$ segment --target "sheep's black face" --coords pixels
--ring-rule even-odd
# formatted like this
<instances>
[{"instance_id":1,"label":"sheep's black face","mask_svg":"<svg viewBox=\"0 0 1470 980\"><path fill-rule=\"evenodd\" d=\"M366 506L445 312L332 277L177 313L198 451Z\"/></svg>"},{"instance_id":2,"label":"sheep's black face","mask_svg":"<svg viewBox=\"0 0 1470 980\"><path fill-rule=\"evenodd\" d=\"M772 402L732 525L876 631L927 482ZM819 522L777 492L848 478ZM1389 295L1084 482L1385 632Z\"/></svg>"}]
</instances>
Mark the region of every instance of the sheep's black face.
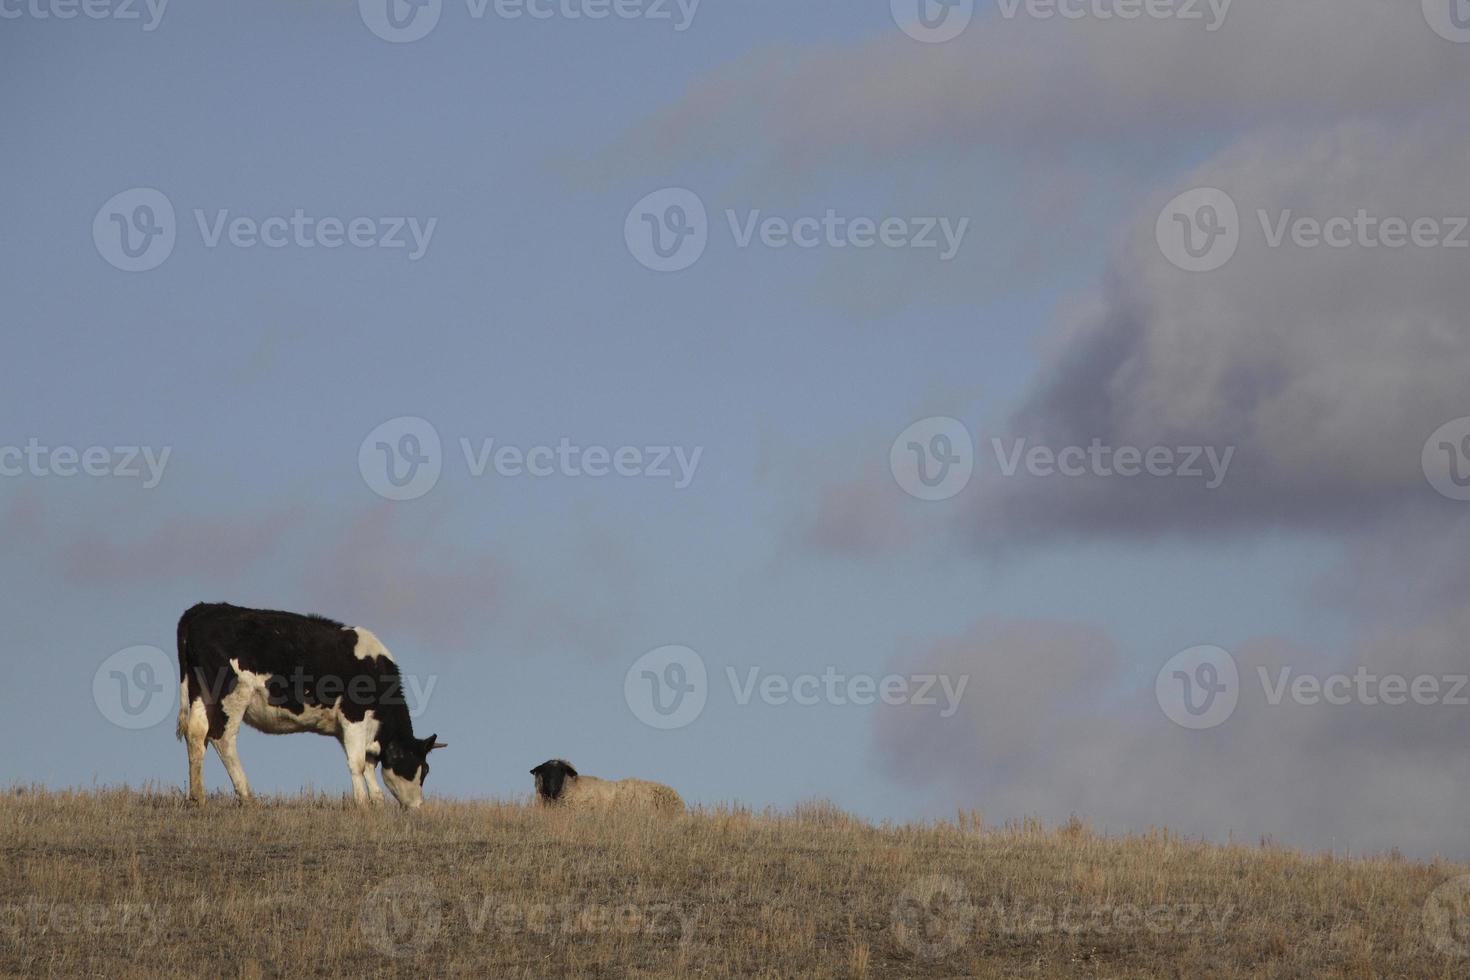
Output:
<instances>
[{"instance_id":1,"label":"sheep's black face","mask_svg":"<svg viewBox=\"0 0 1470 980\"><path fill-rule=\"evenodd\" d=\"M557 800L563 792L568 779L577 777L578 773L570 764L562 760L550 760L529 771L535 778L536 792L546 800Z\"/></svg>"}]
</instances>

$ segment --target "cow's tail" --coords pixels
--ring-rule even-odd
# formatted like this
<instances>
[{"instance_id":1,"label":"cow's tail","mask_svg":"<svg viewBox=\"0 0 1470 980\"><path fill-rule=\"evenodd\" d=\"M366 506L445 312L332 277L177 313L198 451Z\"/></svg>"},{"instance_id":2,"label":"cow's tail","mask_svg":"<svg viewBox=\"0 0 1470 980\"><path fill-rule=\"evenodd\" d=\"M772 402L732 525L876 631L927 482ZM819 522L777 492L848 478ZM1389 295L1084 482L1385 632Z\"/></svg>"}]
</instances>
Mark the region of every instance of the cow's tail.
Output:
<instances>
[{"instance_id":1,"label":"cow's tail","mask_svg":"<svg viewBox=\"0 0 1470 980\"><path fill-rule=\"evenodd\" d=\"M177 649L180 671L180 687L179 710L176 728L176 737L180 740L185 740L187 732L187 723L192 702L189 696L189 670L186 651L186 642L188 627L189 612L185 612L179 621L177 628Z\"/></svg>"}]
</instances>

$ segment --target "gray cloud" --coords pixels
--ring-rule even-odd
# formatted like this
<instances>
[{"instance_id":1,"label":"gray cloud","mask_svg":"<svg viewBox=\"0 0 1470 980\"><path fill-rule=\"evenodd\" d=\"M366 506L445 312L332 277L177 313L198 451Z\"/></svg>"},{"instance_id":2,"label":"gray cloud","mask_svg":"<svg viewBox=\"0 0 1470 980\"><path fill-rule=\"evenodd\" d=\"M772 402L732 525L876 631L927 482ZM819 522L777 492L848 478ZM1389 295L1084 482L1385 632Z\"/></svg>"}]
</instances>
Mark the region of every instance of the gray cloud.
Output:
<instances>
[{"instance_id":1,"label":"gray cloud","mask_svg":"<svg viewBox=\"0 0 1470 980\"><path fill-rule=\"evenodd\" d=\"M1322 220L1335 216L1446 218L1470 211L1470 139L1429 126L1344 125L1313 133L1272 133L1246 138L1159 195L1133 223L1113 259L1107 281L1059 331L1040 375L1009 423L1009 435L1056 447L1099 440L1108 445L1237 447L1227 481L1217 491L1180 479L998 478L992 465L974 515L982 540L1065 532L1217 531L1274 526L1343 529L1437 500L1423 475L1419 456L1425 440L1440 424L1470 413L1463 381L1470 373L1468 250L1443 248L1269 248L1257 212L1264 209L1273 225L1285 211ZM1185 273L1167 262L1154 237L1154 218L1173 193L1194 186L1217 186L1231 195L1242 213L1240 249L1226 267L1210 273Z\"/></svg>"},{"instance_id":2,"label":"gray cloud","mask_svg":"<svg viewBox=\"0 0 1470 980\"><path fill-rule=\"evenodd\" d=\"M1296 125L1367 116L1396 119L1458 107L1456 95L1470 79L1470 60L1430 30L1416 4L1375 0L1298 0L1289 4L1235 4L1221 30L1208 32L1197 22L1140 19L1135 21L992 19L977 21L963 37L944 45L917 45L894 30L864 42L806 50L772 47L720 68L690 87L680 100L619 141L608 155L630 172L645 172L651 159L666 163L765 157L773 174L794 174L849 159L911 159L915 152L982 146L1054 151L1087 143L1137 151L1139 140L1178 145L1266 124Z\"/></svg>"},{"instance_id":3,"label":"gray cloud","mask_svg":"<svg viewBox=\"0 0 1470 980\"><path fill-rule=\"evenodd\" d=\"M1160 825L1185 834L1253 842L1264 835L1295 846L1459 856L1470 854L1461 816L1470 799L1470 761L1462 750L1470 731L1470 711L1446 705L1271 705L1262 692L1258 667L1276 683L1280 667L1322 676L1363 666L1379 674L1463 674L1466 670L1460 642L1470 618L1462 613L1436 625L1375 634L1342 659L1269 641L1236 651L1244 689L1236 713L1219 728L1191 732L1168 722L1154 700L1151 673L1143 683L1124 672L1117 650L1096 630L1052 623L986 621L902 667L972 676L960 711L948 720L918 706L886 707L876 715L874 742L877 759L889 774L951 806L977 807L992 823L1032 815L1057 823L1075 813L1112 832L1138 832Z\"/></svg>"},{"instance_id":4,"label":"gray cloud","mask_svg":"<svg viewBox=\"0 0 1470 980\"><path fill-rule=\"evenodd\" d=\"M143 534L132 533L132 527L120 528L115 521L107 528L95 524L77 536L61 551L61 571L67 582L94 587L110 587L150 581L186 580L197 587L212 587L232 581L267 559L279 558L288 543L289 533L303 524L306 510L297 506L285 506L258 516L220 515L210 517L174 515ZM33 529L42 518L44 510L38 504L27 515Z\"/></svg>"},{"instance_id":5,"label":"gray cloud","mask_svg":"<svg viewBox=\"0 0 1470 980\"><path fill-rule=\"evenodd\" d=\"M411 520L404 508L384 501L361 511L328 539L332 542L309 561L303 585L305 603L312 608L330 611L329 615L372 628L383 636L412 636L427 642L460 650L501 611L509 570L491 554L442 543L441 514Z\"/></svg>"}]
</instances>

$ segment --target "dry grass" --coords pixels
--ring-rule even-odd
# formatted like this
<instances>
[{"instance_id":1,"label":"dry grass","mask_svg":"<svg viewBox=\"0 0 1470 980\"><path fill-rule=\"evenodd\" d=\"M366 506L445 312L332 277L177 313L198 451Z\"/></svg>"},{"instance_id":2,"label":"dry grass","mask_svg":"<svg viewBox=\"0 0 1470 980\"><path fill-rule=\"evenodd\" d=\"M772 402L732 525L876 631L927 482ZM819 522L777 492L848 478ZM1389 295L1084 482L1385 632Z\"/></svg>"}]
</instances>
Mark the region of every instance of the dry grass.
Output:
<instances>
[{"instance_id":1,"label":"dry grass","mask_svg":"<svg viewBox=\"0 0 1470 980\"><path fill-rule=\"evenodd\" d=\"M434 801L415 815L392 809L361 812L325 797L270 800L248 808L218 797L204 810L189 807L177 792L58 792L17 788L1 794L0 971L9 976L273 976L403 974L496 977L626 976L1465 977L1470 961L1449 946L1470 939L1464 905L1448 908L1447 925L1425 927L1425 904L1436 887L1470 870L1464 866L1310 856L1272 847L1210 846L1160 834L1128 839L1099 838L1077 821L1051 832L1032 825L983 831L973 819L926 826L874 827L818 803L783 815L711 810L669 819L540 810L514 804Z\"/></svg>"}]
</instances>

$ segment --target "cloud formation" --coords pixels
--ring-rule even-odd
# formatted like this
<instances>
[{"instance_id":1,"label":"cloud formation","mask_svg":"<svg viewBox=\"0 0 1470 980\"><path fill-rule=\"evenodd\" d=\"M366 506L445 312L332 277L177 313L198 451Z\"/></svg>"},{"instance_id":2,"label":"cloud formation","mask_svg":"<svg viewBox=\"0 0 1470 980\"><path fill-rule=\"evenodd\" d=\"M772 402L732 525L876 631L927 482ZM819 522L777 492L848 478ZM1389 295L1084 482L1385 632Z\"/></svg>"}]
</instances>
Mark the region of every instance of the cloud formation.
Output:
<instances>
[{"instance_id":1,"label":"cloud formation","mask_svg":"<svg viewBox=\"0 0 1470 980\"><path fill-rule=\"evenodd\" d=\"M1217 491L1174 479L994 479L980 498L975 517L981 536L1091 532L1203 531L1266 526L1347 529L1436 498L1420 466L1423 443L1440 425L1470 413L1463 379L1470 375L1470 279L1464 273L1470 250L1463 247L1297 246L1288 234L1279 247L1269 244L1279 229L1298 218L1441 219L1448 230L1470 199L1470 138L1431 127L1347 124L1311 134L1279 132L1246 138L1161 194L1132 224L1105 284L1060 332L1042 372L1010 421L1010 434L1054 447L1100 440L1110 445L1236 447L1229 478ZM1175 191L1202 186L1224 189L1240 210L1241 242L1234 257L1218 271L1191 274L1169 264L1155 237L1155 217Z\"/></svg>"},{"instance_id":2,"label":"cloud formation","mask_svg":"<svg viewBox=\"0 0 1470 980\"><path fill-rule=\"evenodd\" d=\"M1461 816L1470 800L1470 761L1462 750L1470 730L1470 712L1448 704L1295 704L1289 692L1275 705L1269 699L1283 677L1352 675L1360 665L1374 675L1441 676L1466 673L1459 640L1470 621L1463 612L1440 624L1375 634L1342 659L1267 641L1236 651L1243 691L1236 712L1219 728L1191 732L1168 721L1154 698L1152 673L1141 683L1101 631L1059 623L984 621L902 667L972 677L960 710L949 720L919 706L886 707L875 715L874 746L879 763L890 775L948 805L979 808L993 824L1031 814L1056 823L1078 813L1108 832L1140 832L1160 825L1185 834L1253 842L1265 836L1293 846L1359 852L1400 848L1417 856L1470 854Z\"/></svg>"},{"instance_id":3,"label":"cloud formation","mask_svg":"<svg viewBox=\"0 0 1470 980\"><path fill-rule=\"evenodd\" d=\"M775 172L791 175L847 158L910 159L916 149L941 150L985 146L1053 152L1082 146L1136 149L1136 141L1177 145L1268 125L1296 126L1352 118L1400 119L1446 110L1460 112L1455 95L1470 81L1470 61L1430 30L1416 4L1358 0L1299 0L1288 5L1234 4L1219 31L1180 19L1076 20L996 17L978 20L958 39L943 45L921 45L892 30L864 42L809 49L770 47L714 71L614 147L610 156L640 170L648 160L715 160L767 154Z\"/></svg>"}]
</instances>

